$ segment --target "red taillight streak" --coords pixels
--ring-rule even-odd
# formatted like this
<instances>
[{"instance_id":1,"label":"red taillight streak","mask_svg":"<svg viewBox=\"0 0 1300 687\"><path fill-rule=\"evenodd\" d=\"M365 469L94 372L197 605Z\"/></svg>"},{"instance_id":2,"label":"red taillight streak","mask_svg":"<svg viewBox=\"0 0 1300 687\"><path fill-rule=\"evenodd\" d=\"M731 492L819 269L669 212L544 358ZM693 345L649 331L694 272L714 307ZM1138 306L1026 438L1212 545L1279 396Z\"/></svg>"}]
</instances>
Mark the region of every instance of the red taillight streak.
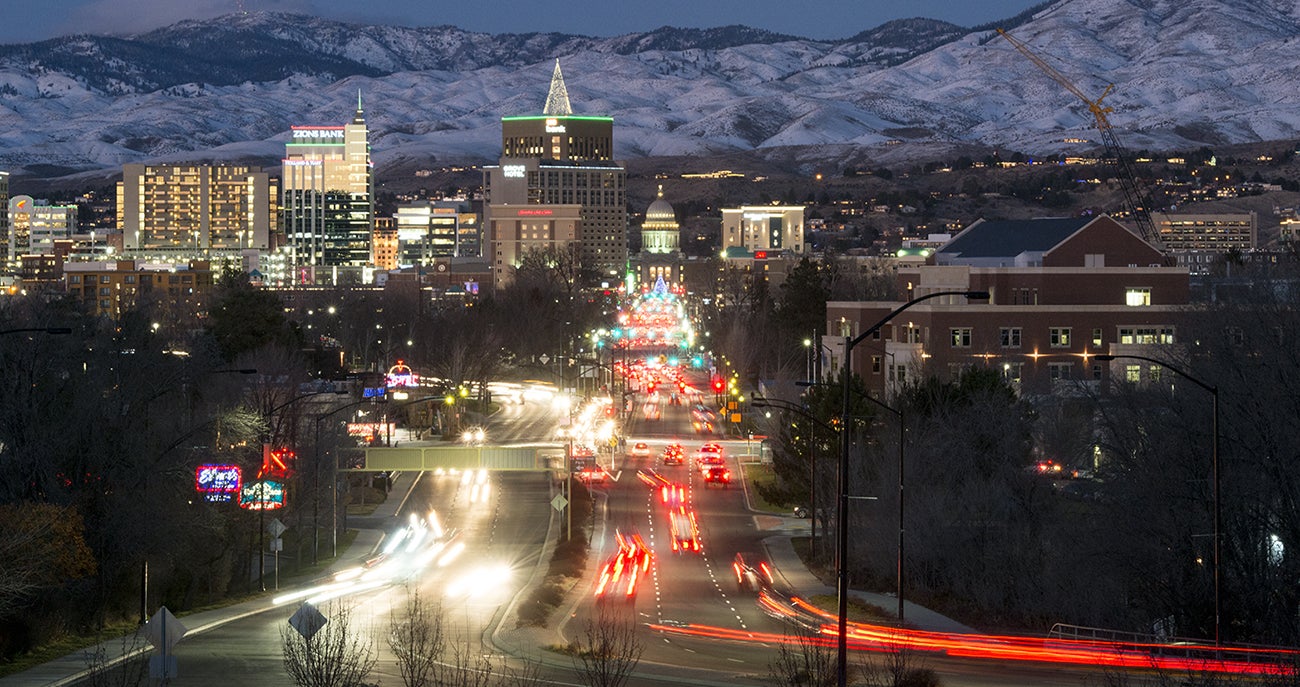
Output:
<instances>
[{"instance_id":1,"label":"red taillight streak","mask_svg":"<svg viewBox=\"0 0 1300 687\"><path fill-rule=\"evenodd\" d=\"M849 641L858 650L892 651L899 647L943 653L952 657L978 658L1139 668L1158 668L1180 670L1200 670L1244 674L1274 674L1286 669L1274 663L1173 657L1152 655L1156 650L1185 651L1186 647L1146 643L1060 640L1010 636L949 634L849 623ZM836 617L794 596L786 606L765 593L760 595L760 604L770 611L793 619L798 617L797 609L820 620L829 620L820 626L822 635L836 636ZM1227 651L1261 655L1261 661L1267 657L1300 656L1300 651L1278 651L1232 648Z\"/></svg>"}]
</instances>

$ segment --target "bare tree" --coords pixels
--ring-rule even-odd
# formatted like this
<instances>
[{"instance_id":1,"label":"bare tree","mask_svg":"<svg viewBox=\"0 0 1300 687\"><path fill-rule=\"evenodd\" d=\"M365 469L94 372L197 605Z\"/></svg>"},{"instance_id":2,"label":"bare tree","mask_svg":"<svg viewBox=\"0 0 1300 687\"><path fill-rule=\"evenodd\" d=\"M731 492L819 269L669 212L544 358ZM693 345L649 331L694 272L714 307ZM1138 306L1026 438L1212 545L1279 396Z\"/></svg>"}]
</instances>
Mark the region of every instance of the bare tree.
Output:
<instances>
[{"instance_id":1,"label":"bare tree","mask_svg":"<svg viewBox=\"0 0 1300 687\"><path fill-rule=\"evenodd\" d=\"M489 657L472 649L467 638L464 642L451 644L436 665L434 684L461 687L491 687L495 684L494 677L494 667Z\"/></svg>"},{"instance_id":2,"label":"bare tree","mask_svg":"<svg viewBox=\"0 0 1300 687\"><path fill-rule=\"evenodd\" d=\"M829 687L837 683L836 656L834 649L818 634L805 628L797 628L793 635L787 634L786 638L778 647L777 654L769 664L769 674L776 687Z\"/></svg>"},{"instance_id":3,"label":"bare tree","mask_svg":"<svg viewBox=\"0 0 1300 687\"><path fill-rule=\"evenodd\" d=\"M396 657L403 684L407 687L425 687L448 685L459 687L489 687L497 683L496 669L489 657L473 650L465 633L458 633L453 636L441 606L428 604L415 590L408 594L402 613L393 615L388 640L389 647ZM502 676L502 680L522 680L527 672L513 672ZM510 681L508 684L522 686L536 683L525 681Z\"/></svg>"},{"instance_id":4,"label":"bare tree","mask_svg":"<svg viewBox=\"0 0 1300 687\"><path fill-rule=\"evenodd\" d=\"M284 665L293 682L300 687L361 687L377 661L375 643L372 636L363 636L354 625L352 605L335 601L324 614L329 620L309 638L305 638L296 630L286 624L281 630Z\"/></svg>"},{"instance_id":5,"label":"bare tree","mask_svg":"<svg viewBox=\"0 0 1300 687\"><path fill-rule=\"evenodd\" d=\"M574 668L583 683L592 687L620 687L626 685L644 650L644 646L637 637L635 620L633 616L615 617L604 606L600 606L597 618L587 620L581 637L570 645L573 655Z\"/></svg>"},{"instance_id":6,"label":"bare tree","mask_svg":"<svg viewBox=\"0 0 1300 687\"><path fill-rule=\"evenodd\" d=\"M85 677L81 684L87 687L138 687L147 681L149 660L146 641L142 632L120 637L120 651L110 652L107 646L112 642L104 642L88 649L85 654L87 669Z\"/></svg>"},{"instance_id":7,"label":"bare tree","mask_svg":"<svg viewBox=\"0 0 1300 687\"><path fill-rule=\"evenodd\" d=\"M496 681L497 687L541 687L543 683L540 663L530 659L525 659L521 667L515 668L503 665Z\"/></svg>"},{"instance_id":8,"label":"bare tree","mask_svg":"<svg viewBox=\"0 0 1300 687\"><path fill-rule=\"evenodd\" d=\"M869 687L937 687L943 683L934 670L925 665L923 658L915 651L899 643L891 642L885 646L885 651L878 653L871 652L861 654L857 664L863 683Z\"/></svg>"},{"instance_id":9,"label":"bare tree","mask_svg":"<svg viewBox=\"0 0 1300 687\"><path fill-rule=\"evenodd\" d=\"M400 676L405 687L423 687L431 684L437 670L437 662L447 646L444 630L444 618L440 606L431 606L415 590L407 594L402 614L392 613L388 644L396 658Z\"/></svg>"}]
</instances>

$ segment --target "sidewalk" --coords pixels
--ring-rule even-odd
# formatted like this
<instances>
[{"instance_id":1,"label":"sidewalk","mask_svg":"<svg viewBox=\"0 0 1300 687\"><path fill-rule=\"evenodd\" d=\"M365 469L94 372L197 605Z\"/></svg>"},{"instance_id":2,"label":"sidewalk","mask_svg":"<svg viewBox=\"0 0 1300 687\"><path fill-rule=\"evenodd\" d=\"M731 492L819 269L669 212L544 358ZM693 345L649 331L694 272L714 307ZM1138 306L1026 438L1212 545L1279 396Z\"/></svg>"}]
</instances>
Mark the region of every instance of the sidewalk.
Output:
<instances>
[{"instance_id":1,"label":"sidewalk","mask_svg":"<svg viewBox=\"0 0 1300 687\"><path fill-rule=\"evenodd\" d=\"M0 678L0 687L62 687L84 679L88 672L88 656L100 651L110 665L154 648L142 634L133 642L131 636L116 637L18 673ZM331 570L356 565L371 557L378 549L387 533L383 525L396 516L411 490L419 473L399 473L394 480L393 489L388 499L376 509L372 515L362 518L352 517L374 524L375 528L358 529L356 537L331 566ZM264 596L235 605L181 616L178 618L187 630L186 637L209 631L230 622L278 608L271 602L276 593L268 592ZM125 656L121 655L124 647L136 649Z\"/></svg>"},{"instance_id":2,"label":"sidewalk","mask_svg":"<svg viewBox=\"0 0 1300 687\"><path fill-rule=\"evenodd\" d=\"M810 571L794 549L793 536L809 536L811 527L810 520L760 511L754 508L747 482L742 479L745 490L746 507L751 511L756 529L774 533L762 540L769 560L788 592L807 598L818 595L837 596L837 590L834 586L826 584ZM926 631L975 634L979 631L929 609L904 599L905 627ZM876 593L850 589L849 593L853 598L888 611L896 610L898 603L895 594ZM742 475L745 467L741 464Z\"/></svg>"},{"instance_id":3,"label":"sidewalk","mask_svg":"<svg viewBox=\"0 0 1300 687\"><path fill-rule=\"evenodd\" d=\"M836 588L824 583L808 570L794 549L792 537L787 534L770 536L763 541L768 557L779 577L792 592L806 598L818 595L837 595ZM929 609L904 599L905 627L927 631L951 633L975 634L979 631ZM851 596L865 603L879 607L887 611L894 611L897 607L897 597L892 594L874 593L850 589Z\"/></svg>"}]
</instances>

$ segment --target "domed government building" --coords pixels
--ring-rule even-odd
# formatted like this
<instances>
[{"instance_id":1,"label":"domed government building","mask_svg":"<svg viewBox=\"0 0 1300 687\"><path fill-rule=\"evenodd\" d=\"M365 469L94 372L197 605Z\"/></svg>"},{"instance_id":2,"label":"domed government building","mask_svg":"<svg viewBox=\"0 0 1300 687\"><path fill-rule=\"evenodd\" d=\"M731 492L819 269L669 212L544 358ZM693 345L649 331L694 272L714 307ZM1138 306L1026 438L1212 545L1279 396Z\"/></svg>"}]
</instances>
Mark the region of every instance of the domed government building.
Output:
<instances>
[{"instance_id":1,"label":"domed government building","mask_svg":"<svg viewBox=\"0 0 1300 687\"><path fill-rule=\"evenodd\" d=\"M661 279L668 285L681 284L684 278L682 272L683 257L680 251L680 233L675 211L671 204L663 198L663 188L660 184L655 200L648 206L641 228L640 280L642 284L652 284Z\"/></svg>"}]
</instances>

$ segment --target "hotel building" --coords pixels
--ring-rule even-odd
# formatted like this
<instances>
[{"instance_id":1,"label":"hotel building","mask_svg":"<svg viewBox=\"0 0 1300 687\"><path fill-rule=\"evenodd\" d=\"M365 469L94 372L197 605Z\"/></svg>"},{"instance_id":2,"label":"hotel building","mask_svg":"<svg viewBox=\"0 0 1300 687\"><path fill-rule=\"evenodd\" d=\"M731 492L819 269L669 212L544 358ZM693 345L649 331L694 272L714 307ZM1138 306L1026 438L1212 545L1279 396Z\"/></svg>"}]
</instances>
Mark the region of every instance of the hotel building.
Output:
<instances>
[{"instance_id":1,"label":"hotel building","mask_svg":"<svg viewBox=\"0 0 1300 687\"><path fill-rule=\"evenodd\" d=\"M160 256L172 259L193 258L220 253L236 254L245 249L267 250L277 214L276 189L268 174L255 167L239 165L156 165L128 164L123 166L123 180L117 184L117 228L122 234L123 249L127 254Z\"/></svg>"},{"instance_id":2,"label":"hotel building","mask_svg":"<svg viewBox=\"0 0 1300 687\"><path fill-rule=\"evenodd\" d=\"M485 223L490 228L496 226L492 212L501 207L510 221L519 218L509 206L524 205L562 206L575 205L580 208L581 222L576 237L582 263L609 281L618 281L627 261L626 170L612 159L612 117L574 115L557 59L543 113L536 116L502 117L502 157L497 165L484 168L485 206L489 208ZM511 259L509 250L498 247L498 237L489 230L489 261L498 273L495 280L498 285L511 281L507 272L517 265L517 258Z\"/></svg>"}]
</instances>

